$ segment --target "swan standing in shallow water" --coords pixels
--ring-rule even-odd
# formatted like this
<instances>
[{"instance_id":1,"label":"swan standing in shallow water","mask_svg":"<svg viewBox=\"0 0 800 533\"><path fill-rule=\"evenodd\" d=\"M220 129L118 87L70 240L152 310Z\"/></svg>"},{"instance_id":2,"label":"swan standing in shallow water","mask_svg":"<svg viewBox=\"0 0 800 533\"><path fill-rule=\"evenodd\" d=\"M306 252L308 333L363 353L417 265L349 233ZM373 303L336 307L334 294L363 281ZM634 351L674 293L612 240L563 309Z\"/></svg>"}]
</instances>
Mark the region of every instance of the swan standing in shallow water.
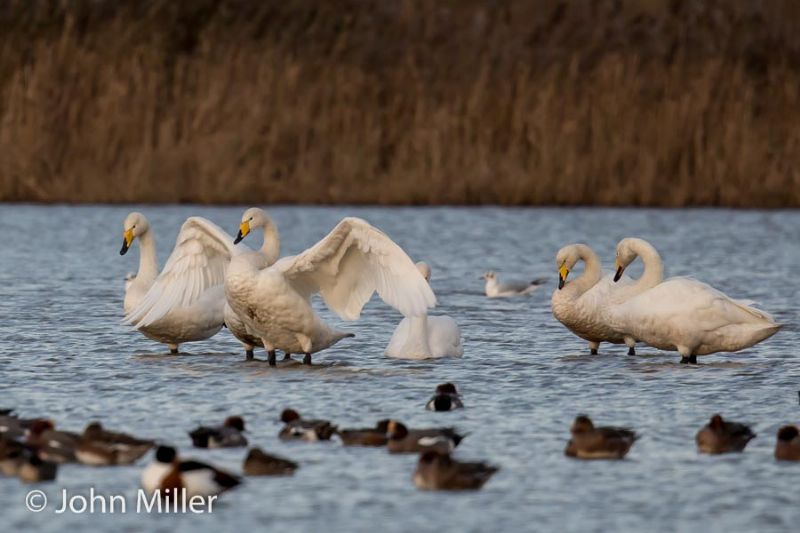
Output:
<instances>
[{"instance_id":1,"label":"swan standing in shallow water","mask_svg":"<svg viewBox=\"0 0 800 533\"><path fill-rule=\"evenodd\" d=\"M269 250L252 251L245 247L235 247L233 237L211 222L201 217L191 217L182 225L174 249L159 275L154 241L148 220L140 213L133 212L127 217L124 224L124 239L121 254L125 254L135 238L140 240L140 265L137 275L126 281L125 320L149 338L169 345L171 353L177 353L179 343L208 339L218 332L225 322L237 338L244 343L250 357L253 347L246 342L246 329L226 304L223 283L228 264L233 256L243 256L243 260L263 269L270 262Z\"/></svg>"},{"instance_id":2,"label":"swan standing in shallow water","mask_svg":"<svg viewBox=\"0 0 800 533\"><path fill-rule=\"evenodd\" d=\"M448 316L428 316L424 314L413 317L406 317L400 322L390 340L385 352L385 356L404 359L424 359L446 357L463 357L463 349L460 332L455 320ZM426 280L430 282L431 272L430 268L425 262L420 262L415 265Z\"/></svg>"},{"instance_id":3,"label":"swan standing in shallow water","mask_svg":"<svg viewBox=\"0 0 800 533\"><path fill-rule=\"evenodd\" d=\"M626 277L616 286L611 275L603 276L599 259L590 247L584 244L574 244L563 247L556 256L556 262L559 273L559 284L552 297L551 302L553 316L578 336L588 341L591 354L597 354L600 342L628 345L628 355L635 355L636 336L623 334L608 323L605 313L608 306L624 301L651 288L661 282L663 271L660 258L655 249L643 240L630 238L622 240L619 246L626 251L642 257L645 267L643 274L638 280L634 281ZM580 260L585 263L584 273L576 279L568 282L566 278ZM618 271L618 276L622 279L622 272Z\"/></svg>"},{"instance_id":4,"label":"swan standing in shallow water","mask_svg":"<svg viewBox=\"0 0 800 533\"><path fill-rule=\"evenodd\" d=\"M325 237L312 247L297 255L282 258L269 267L260 270L237 256L232 259L225 281L225 290L228 301L250 330L260 337L268 353L270 366L275 364L275 349L291 353L304 353L304 364L311 364L311 354L320 351L353 334L337 330L327 325L312 309L310 297L319 292L327 306L344 320L355 320L359 318L362 308L376 291L384 301L408 317L424 316L427 308L436 305L435 297L428 284L405 252L386 235L363 220L356 218L345 218ZM268 241L277 253L279 246L278 232L273 222L261 209L251 208L244 213L235 243L240 241L256 228L263 228L266 248Z\"/></svg>"},{"instance_id":5,"label":"swan standing in shallow water","mask_svg":"<svg viewBox=\"0 0 800 533\"><path fill-rule=\"evenodd\" d=\"M696 364L698 355L706 355L718 352L734 352L751 346L774 335L781 327L769 314L751 306L749 302L735 300L706 284L690 278L677 277L669 279L644 292L609 309L609 320L614 328L661 350L678 351L682 357L680 362ZM618 258L617 279L636 256L631 254L619 254Z\"/></svg>"}]
</instances>

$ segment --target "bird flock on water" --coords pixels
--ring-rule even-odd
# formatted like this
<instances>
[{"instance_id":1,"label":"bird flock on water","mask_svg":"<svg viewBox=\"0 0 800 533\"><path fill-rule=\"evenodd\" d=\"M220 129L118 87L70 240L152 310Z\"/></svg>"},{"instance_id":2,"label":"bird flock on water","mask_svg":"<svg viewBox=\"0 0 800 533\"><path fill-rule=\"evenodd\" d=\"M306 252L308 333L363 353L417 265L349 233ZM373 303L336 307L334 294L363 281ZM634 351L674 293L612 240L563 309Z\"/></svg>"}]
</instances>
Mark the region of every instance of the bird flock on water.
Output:
<instances>
[{"instance_id":1,"label":"bird flock on water","mask_svg":"<svg viewBox=\"0 0 800 533\"><path fill-rule=\"evenodd\" d=\"M355 335L327 324L312 308L311 298L318 293L327 307L342 319L355 322L374 293L403 316L384 352L390 357L416 359L462 356L464 351L457 322L449 316L428 314L438 302L430 285L431 267L423 262L416 263L386 234L360 218L345 217L321 241L297 255L280 257L280 237L274 221L260 208L245 210L235 238L207 219L192 216L182 225L173 251L159 272L153 232L145 215L134 211L124 218L122 256L139 240L139 270L125 279L124 321L148 338L167 345L172 353L179 353L180 344L211 338L225 327L241 342L247 359L254 359L256 347L265 349L267 365L276 366L278 349L289 362L295 353L309 366L313 355ZM698 356L745 349L774 335L782 326L750 301L734 299L706 284L688 277L663 278L663 263L655 247L643 239L627 238L617 243L615 271L604 275L598 255L586 244L569 244L556 253L558 283L551 300L553 316L574 334L588 342L589 353L596 355L602 342L627 345L629 355L635 355L637 343L680 354L682 364L696 365ZM191 495L215 495L241 484L242 477L200 461L180 457L173 445L107 430L95 421L81 433L56 430L53 422L45 418L25 419L6 409L0 412L0 472L31 482L55 479L58 463L74 462L96 466L132 464L155 447L154 459L141 473L142 488L150 493L183 488ZM278 436L281 440L315 442L337 439L345 446L385 447L389 453L419 453L413 480L417 488L431 490L480 489L498 468L485 462L463 462L450 456L464 437L451 427L411 429L398 420L386 419L366 428L341 428L325 420L305 419L294 409L285 409L279 416L284 425ZM573 422L564 455L578 459L623 459L638 438L634 429L595 425L587 415L578 415ZM755 435L748 426L714 415L695 437L699 452L712 454L741 452ZM231 415L220 426L201 426L188 433L195 448L248 447L244 419ZM242 475L292 475L301 465L252 446L242 462ZM546 280L501 282L494 270L483 274L487 298L525 296L537 290ZM783 426L778 432L774 455L779 460L800 461L800 434L796 426ZM433 411L448 411L465 406L454 384L442 383L424 407ZM643 275L634 280L624 274L637 257L644 263ZM260 249L251 249L242 241L257 231L264 237ZM579 262L584 264L583 273L569 279Z\"/></svg>"}]
</instances>

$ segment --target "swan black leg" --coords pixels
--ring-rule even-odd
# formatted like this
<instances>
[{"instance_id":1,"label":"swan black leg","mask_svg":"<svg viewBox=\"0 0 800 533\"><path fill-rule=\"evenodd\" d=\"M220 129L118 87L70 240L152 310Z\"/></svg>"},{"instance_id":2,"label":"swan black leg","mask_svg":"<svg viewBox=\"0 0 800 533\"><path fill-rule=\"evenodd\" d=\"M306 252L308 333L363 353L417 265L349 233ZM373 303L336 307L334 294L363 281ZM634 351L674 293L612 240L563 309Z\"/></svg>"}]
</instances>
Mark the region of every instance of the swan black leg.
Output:
<instances>
[{"instance_id":1,"label":"swan black leg","mask_svg":"<svg viewBox=\"0 0 800 533\"><path fill-rule=\"evenodd\" d=\"M635 348L633 347L629 347L628 351L628 355L630 356L634 356L636 355Z\"/></svg>"},{"instance_id":2,"label":"swan black leg","mask_svg":"<svg viewBox=\"0 0 800 533\"><path fill-rule=\"evenodd\" d=\"M591 348L590 351L590 355L598 355L598 350L595 348Z\"/></svg>"},{"instance_id":3,"label":"swan black leg","mask_svg":"<svg viewBox=\"0 0 800 533\"><path fill-rule=\"evenodd\" d=\"M170 354L173 355L177 355L179 352L177 348L171 348L170 350Z\"/></svg>"},{"instance_id":4,"label":"swan black leg","mask_svg":"<svg viewBox=\"0 0 800 533\"><path fill-rule=\"evenodd\" d=\"M285 352L284 355L283 360L286 361L291 359L291 353L289 352Z\"/></svg>"},{"instance_id":5,"label":"swan black leg","mask_svg":"<svg viewBox=\"0 0 800 533\"><path fill-rule=\"evenodd\" d=\"M307 352L304 354L303 363L303 364L307 365L311 365L312 363L311 354Z\"/></svg>"},{"instance_id":6,"label":"swan black leg","mask_svg":"<svg viewBox=\"0 0 800 533\"><path fill-rule=\"evenodd\" d=\"M683 355L680 361L681 364L697 364L697 357L696 355L692 355L687 357Z\"/></svg>"},{"instance_id":7,"label":"swan black leg","mask_svg":"<svg viewBox=\"0 0 800 533\"><path fill-rule=\"evenodd\" d=\"M268 353L268 362L269 366L276 366L276 354L275 350L269 350Z\"/></svg>"},{"instance_id":8,"label":"swan black leg","mask_svg":"<svg viewBox=\"0 0 800 533\"><path fill-rule=\"evenodd\" d=\"M254 359L254 350L252 349L248 349L250 350L246 350L246 358L247 360L251 360Z\"/></svg>"}]
</instances>

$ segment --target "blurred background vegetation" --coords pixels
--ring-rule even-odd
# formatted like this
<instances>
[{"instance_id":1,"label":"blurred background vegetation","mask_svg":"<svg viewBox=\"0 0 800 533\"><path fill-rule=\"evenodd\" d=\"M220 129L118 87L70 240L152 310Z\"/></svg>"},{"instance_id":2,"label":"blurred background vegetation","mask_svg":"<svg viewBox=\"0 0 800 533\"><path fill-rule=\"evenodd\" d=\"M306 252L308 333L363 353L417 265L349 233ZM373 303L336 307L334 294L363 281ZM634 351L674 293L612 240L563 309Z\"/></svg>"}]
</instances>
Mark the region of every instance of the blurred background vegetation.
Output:
<instances>
[{"instance_id":1,"label":"blurred background vegetation","mask_svg":"<svg viewBox=\"0 0 800 533\"><path fill-rule=\"evenodd\" d=\"M6 0L0 3L0 201L265 203L498 204L800 207L800 2L796 0L335 0L72 0Z\"/></svg>"}]
</instances>

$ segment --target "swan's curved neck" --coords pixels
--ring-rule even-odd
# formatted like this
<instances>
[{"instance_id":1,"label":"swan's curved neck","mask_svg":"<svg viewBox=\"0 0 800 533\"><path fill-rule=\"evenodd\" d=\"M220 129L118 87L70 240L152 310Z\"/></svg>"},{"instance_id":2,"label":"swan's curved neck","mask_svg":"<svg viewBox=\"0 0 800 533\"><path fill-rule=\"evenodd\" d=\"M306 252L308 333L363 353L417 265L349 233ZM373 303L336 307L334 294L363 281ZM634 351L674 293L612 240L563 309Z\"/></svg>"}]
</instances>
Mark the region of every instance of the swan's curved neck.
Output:
<instances>
[{"instance_id":1,"label":"swan's curved neck","mask_svg":"<svg viewBox=\"0 0 800 533\"><path fill-rule=\"evenodd\" d=\"M663 264L660 255L654 247L645 241L637 241L631 244L631 249L642 259L644 266L644 270L642 276L635 282L634 289L639 291L643 291L658 285L663 279Z\"/></svg>"},{"instance_id":2,"label":"swan's curved neck","mask_svg":"<svg viewBox=\"0 0 800 533\"><path fill-rule=\"evenodd\" d=\"M278 259L280 255L280 238L277 227L272 221L268 221L263 227L263 243L261 248L261 252L266 258L269 265L274 264Z\"/></svg>"},{"instance_id":3,"label":"swan's curved neck","mask_svg":"<svg viewBox=\"0 0 800 533\"><path fill-rule=\"evenodd\" d=\"M598 256L594 253L592 249L585 245L580 244L576 245L578 257L585 262L585 268L583 274L574 280L565 287L570 289L576 297L581 295L598 283L602 277L602 268Z\"/></svg>"},{"instance_id":4,"label":"swan's curved neck","mask_svg":"<svg viewBox=\"0 0 800 533\"><path fill-rule=\"evenodd\" d=\"M138 237L140 254L139 263L139 267L137 275L135 279L137 283L145 283L150 284L155 280L158 274L158 265L156 251L155 239L150 231L147 231Z\"/></svg>"}]
</instances>

